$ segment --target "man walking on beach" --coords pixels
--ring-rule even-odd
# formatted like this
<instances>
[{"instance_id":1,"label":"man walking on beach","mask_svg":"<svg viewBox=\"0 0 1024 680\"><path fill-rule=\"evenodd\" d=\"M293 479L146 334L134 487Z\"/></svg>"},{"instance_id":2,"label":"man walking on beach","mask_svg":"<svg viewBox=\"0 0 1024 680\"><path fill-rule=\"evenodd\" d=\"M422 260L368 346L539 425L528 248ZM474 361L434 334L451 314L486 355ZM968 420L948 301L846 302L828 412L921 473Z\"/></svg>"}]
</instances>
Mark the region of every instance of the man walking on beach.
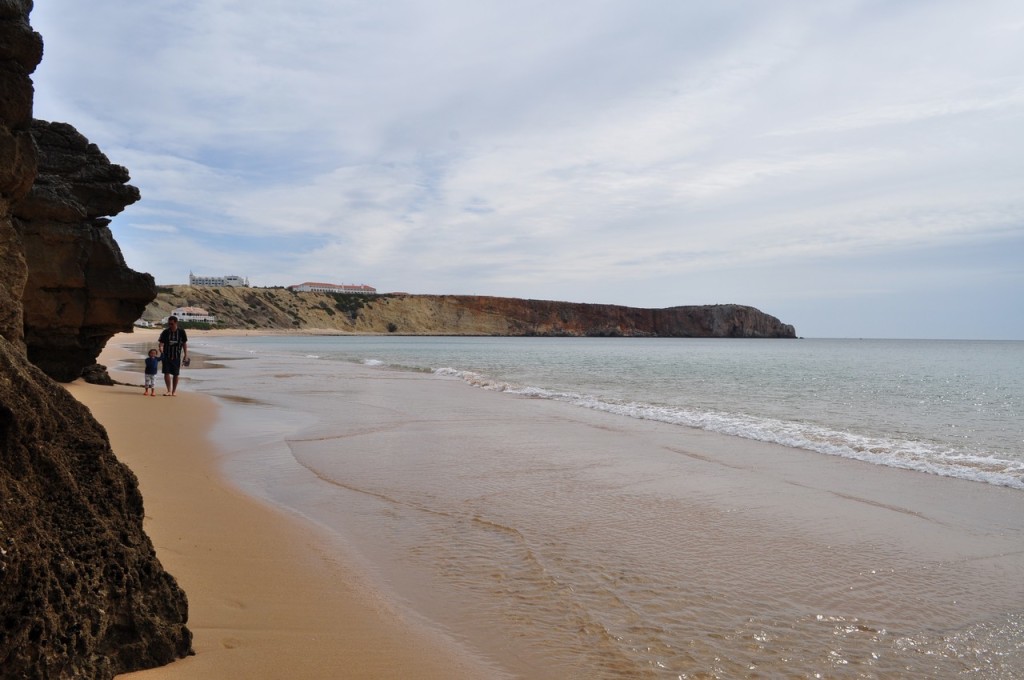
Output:
<instances>
[{"instance_id":1,"label":"man walking on beach","mask_svg":"<svg viewBox=\"0 0 1024 680\"><path fill-rule=\"evenodd\" d=\"M172 315L168 319L168 325L161 333L158 340L159 349L163 358L163 372L167 391L164 396L175 396L179 378L179 373L182 362L187 360L187 335L184 329L179 329L177 317Z\"/></svg>"}]
</instances>

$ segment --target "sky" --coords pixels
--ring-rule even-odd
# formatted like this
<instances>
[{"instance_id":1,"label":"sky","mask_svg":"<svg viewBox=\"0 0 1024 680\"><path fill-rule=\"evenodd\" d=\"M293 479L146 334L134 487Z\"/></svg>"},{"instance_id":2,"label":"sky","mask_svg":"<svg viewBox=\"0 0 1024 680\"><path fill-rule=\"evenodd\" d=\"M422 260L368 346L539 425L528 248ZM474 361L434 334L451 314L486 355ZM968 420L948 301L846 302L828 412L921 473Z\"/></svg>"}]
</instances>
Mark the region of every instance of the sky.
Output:
<instances>
[{"instance_id":1,"label":"sky","mask_svg":"<svg viewBox=\"0 0 1024 680\"><path fill-rule=\"evenodd\" d=\"M487 295L652 307L728 303L749 304L794 325L803 337L1024 339L1024 4L1017 0L719 0L107 0L37 0L30 21L45 41L44 59L35 72L35 118L71 123L112 160L127 167L143 198L114 218L111 227L130 267L153 274L158 284L186 283L189 275L235 274L258 286L285 286L308 281L367 284L382 292Z\"/></svg>"}]
</instances>

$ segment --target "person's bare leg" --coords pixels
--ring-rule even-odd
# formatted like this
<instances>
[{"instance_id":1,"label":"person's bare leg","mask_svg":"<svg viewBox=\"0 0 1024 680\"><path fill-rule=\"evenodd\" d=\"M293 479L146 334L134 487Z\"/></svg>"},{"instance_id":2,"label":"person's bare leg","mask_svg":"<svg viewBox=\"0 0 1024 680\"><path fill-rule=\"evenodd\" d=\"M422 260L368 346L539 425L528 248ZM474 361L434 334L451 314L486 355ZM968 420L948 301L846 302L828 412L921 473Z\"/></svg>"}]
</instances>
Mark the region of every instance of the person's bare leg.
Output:
<instances>
[{"instance_id":1,"label":"person's bare leg","mask_svg":"<svg viewBox=\"0 0 1024 680\"><path fill-rule=\"evenodd\" d=\"M171 380L172 376L168 373L164 373L164 377L166 388L165 394L170 395L172 392L172 382Z\"/></svg>"},{"instance_id":2,"label":"person's bare leg","mask_svg":"<svg viewBox=\"0 0 1024 680\"><path fill-rule=\"evenodd\" d=\"M171 396L175 396L179 378L176 374L174 377L173 375L173 385L171 391Z\"/></svg>"}]
</instances>

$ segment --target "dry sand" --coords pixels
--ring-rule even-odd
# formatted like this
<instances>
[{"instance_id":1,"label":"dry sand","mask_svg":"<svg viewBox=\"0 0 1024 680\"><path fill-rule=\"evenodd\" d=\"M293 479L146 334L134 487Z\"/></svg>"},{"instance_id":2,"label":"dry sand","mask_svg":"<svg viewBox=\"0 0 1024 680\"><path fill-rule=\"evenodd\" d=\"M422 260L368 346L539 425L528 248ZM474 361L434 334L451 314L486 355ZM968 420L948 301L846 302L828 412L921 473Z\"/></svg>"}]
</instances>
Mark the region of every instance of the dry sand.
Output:
<instances>
[{"instance_id":1,"label":"dry sand","mask_svg":"<svg viewBox=\"0 0 1024 680\"><path fill-rule=\"evenodd\" d=\"M157 397L142 397L142 374L110 371L115 380L136 383L139 387L90 385L78 380L68 388L107 429L115 454L137 474L145 504L145 527L165 568L175 577L188 595L195 655L161 668L120 676L157 679L362 678L484 678L493 674L448 641L412 623L362 585L353 571L340 563L314 528L240 492L226 481L219 468L217 451L206 437L218 413L212 398L182 390L175 398L163 397L162 376L158 376ZM123 345L156 341L154 330L114 337L99 360L110 367L120 358L132 355Z\"/></svg>"}]
</instances>

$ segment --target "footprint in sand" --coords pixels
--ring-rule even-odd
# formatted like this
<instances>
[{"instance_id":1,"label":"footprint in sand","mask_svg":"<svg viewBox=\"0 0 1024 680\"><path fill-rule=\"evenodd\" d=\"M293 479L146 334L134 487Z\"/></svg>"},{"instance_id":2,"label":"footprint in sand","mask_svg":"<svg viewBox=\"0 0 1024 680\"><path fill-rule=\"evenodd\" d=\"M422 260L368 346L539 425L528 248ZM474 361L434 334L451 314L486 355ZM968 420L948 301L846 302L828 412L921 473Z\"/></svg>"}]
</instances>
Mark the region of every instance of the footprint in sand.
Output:
<instances>
[{"instance_id":1,"label":"footprint in sand","mask_svg":"<svg viewBox=\"0 0 1024 680\"><path fill-rule=\"evenodd\" d=\"M234 649L238 647L242 646L243 642L239 638L229 637L221 640L221 645L226 649Z\"/></svg>"}]
</instances>

